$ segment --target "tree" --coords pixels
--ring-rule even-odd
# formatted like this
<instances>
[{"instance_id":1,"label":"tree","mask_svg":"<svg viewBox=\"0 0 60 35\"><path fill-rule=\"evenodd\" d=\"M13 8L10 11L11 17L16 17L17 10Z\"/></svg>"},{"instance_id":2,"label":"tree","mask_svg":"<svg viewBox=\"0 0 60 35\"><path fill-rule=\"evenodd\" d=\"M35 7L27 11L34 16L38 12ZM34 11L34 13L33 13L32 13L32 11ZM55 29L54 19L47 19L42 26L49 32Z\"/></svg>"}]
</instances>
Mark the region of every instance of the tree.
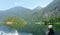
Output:
<instances>
[{"instance_id":1,"label":"tree","mask_svg":"<svg viewBox=\"0 0 60 35\"><path fill-rule=\"evenodd\" d=\"M27 22L23 19L16 17L8 17L4 19L4 25L5 25L11 28L16 28L16 29L20 27L23 27L26 23Z\"/></svg>"}]
</instances>

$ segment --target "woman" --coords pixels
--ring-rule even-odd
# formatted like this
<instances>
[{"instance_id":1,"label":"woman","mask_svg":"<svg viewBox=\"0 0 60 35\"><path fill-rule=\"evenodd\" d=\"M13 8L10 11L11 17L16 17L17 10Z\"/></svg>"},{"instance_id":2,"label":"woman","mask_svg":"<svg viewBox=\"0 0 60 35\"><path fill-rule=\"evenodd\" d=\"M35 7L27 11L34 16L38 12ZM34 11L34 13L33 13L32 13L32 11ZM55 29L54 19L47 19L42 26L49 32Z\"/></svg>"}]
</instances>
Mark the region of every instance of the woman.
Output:
<instances>
[{"instance_id":1,"label":"woman","mask_svg":"<svg viewBox=\"0 0 60 35\"><path fill-rule=\"evenodd\" d=\"M54 31L51 24L50 26L49 24L48 28L48 32L47 30L46 35L55 35Z\"/></svg>"}]
</instances>

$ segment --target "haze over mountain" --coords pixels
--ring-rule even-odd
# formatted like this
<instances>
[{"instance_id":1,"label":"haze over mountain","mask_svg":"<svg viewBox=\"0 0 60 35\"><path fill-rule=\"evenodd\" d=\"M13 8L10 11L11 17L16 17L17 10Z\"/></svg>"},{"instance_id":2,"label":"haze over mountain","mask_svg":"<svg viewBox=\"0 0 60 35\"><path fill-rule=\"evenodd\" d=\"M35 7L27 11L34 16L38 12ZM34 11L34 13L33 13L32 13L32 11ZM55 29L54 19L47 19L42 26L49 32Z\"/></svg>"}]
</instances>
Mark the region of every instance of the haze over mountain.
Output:
<instances>
[{"instance_id":1,"label":"haze over mountain","mask_svg":"<svg viewBox=\"0 0 60 35\"><path fill-rule=\"evenodd\" d=\"M39 10L43 8L44 7L38 6L32 10Z\"/></svg>"},{"instance_id":2,"label":"haze over mountain","mask_svg":"<svg viewBox=\"0 0 60 35\"><path fill-rule=\"evenodd\" d=\"M35 12L41 11L40 10L44 7L39 6L38 6L32 10Z\"/></svg>"}]
</instances>

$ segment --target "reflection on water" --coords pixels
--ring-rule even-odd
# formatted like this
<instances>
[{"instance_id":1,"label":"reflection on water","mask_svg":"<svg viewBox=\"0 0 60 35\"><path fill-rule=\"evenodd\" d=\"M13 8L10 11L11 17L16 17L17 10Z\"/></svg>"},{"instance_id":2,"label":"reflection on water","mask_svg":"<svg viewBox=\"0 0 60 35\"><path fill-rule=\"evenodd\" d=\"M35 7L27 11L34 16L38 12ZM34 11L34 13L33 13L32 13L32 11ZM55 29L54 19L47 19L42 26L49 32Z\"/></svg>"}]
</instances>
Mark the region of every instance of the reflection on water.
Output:
<instances>
[{"instance_id":1,"label":"reflection on water","mask_svg":"<svg viewBox=\"0 0 60 35\"><path fill-rule=\"evenodd\" d=\"M0 35L18 35L18 34L17 30L15 33L10 33L12 32L7 33L3 31L0 31Z\"/></svg>"},{"instance_id":2,"label":"reflection on water","mask_svg":"<svg viewBox=\"0 0 60 35\"><path fill-rule=\"evenodd\" d=\"M22 33L24 32L20 33L22 32L18 33L17 30L9 28L5 26L0 24L0 35L33 35L29 33Z\"/></svg>"},{"instance_id":3,"label":"reflection on water","mask_svg":"<svg viewBox=\"0 0 60 35\"><path fill-rule=\"evenodd\" d=\"M18 35L18 34L17 30L9 28L1 24L0 25L0 35Z\"/></svg>"},{"instance_id":4,"label":"reflection on water","mask_svg":"<svg viewBox=\"0 0 60 35\"><path fill-rule=\"evenodd\" d=\"M30 33L19 33L19 35L33 35Z\"/></svg>"}]
</instances>

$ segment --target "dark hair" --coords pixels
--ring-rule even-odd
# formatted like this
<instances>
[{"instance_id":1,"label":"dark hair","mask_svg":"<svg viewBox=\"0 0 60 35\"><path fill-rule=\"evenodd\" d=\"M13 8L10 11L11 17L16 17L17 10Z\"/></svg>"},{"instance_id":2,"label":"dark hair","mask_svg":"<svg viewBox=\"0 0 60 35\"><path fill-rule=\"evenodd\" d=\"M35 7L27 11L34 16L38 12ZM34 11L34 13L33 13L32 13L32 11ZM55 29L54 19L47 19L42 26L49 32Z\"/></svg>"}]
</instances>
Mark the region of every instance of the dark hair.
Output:
<instances>
[{"instance_id":1,"label":"dark hair","mask_svg":"<svg viewBox=\"0 0 60 35\"><path fill-rule=\"evenodd\" d=\"M55 35L54 32L55 31L51 28L50 27L48 35Z\"/></svg>"},{"instance_id":2,"label":"dark hair","mask_svg":"<svg viewBox=\"0 0 60 35\"><path fill-rule=\"evenodd\" d=\"M53 28L49 28L49 31L53 31Z\"/></svg>"}]
</instances>

